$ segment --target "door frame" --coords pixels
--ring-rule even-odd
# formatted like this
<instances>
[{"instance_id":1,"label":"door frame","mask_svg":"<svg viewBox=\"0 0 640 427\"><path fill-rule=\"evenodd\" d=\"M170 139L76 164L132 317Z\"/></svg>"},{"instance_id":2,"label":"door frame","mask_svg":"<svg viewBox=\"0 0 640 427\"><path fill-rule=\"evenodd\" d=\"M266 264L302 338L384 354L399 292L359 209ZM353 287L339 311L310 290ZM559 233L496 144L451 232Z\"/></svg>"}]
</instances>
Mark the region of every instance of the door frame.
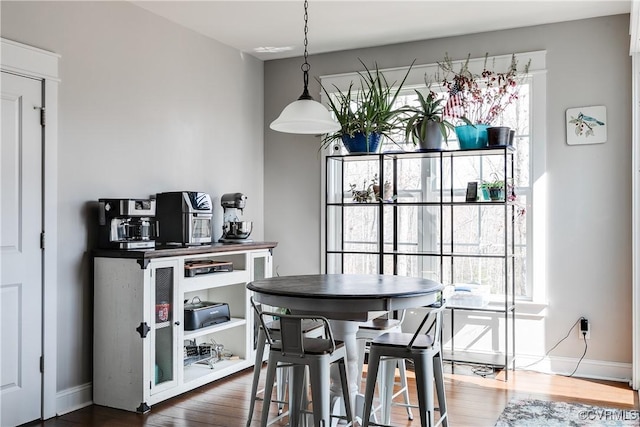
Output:
<instances>
[{"instance_id":1,"label":"door frame","mask_svg":"<svg viewBox=\"0 0 640 427\"><path fill-rule=\"evenodd\" d=\"M640 0L633 0L630 17L630 54L632 62L632 171L632 304L632 386L640 394L640 263L639 259L640 255L640 143L640 121L638 114L640 114Z\"/></svg>"},{"instance_id":2,"label":"door frame","mask_svg":"<svg viewBox=\"0 0 640 427\"><path fill-rule=\"evenodd\" d=\"M640 53L634 51L631 56L632 58L632 115L633 119L632 124L632 198L633 202L632 223L632 264L633 271L632 296L633 354L632 366L633 372L632 387L640 393L640 271L640 224L639 226L640 217L640 120L638 119L640 98Z\"/></svg>"},{"instance_id":3,"label":"door frame","mask_svg":"<svg viewBox=\"0 0 640 427\"><path fill-rule=\"evenodd\" d=\"M632 386L640 394L640 260L640 178L640 120L638 119L640 112L639 104L640 102L640 53L634 52L632 55L632 86L633 90L632 99L632 115L633 119L632 126L632 169L633 173L632 182L632 190L633 209L632 218L632 267L633 271L632 296L632 315L633 353L632 367L633 371Z\"/></svg>"},{"instance_id":4,"label":"door frame","mask_svg":"<svg viewBox=\"0 0 640 427\"><path fill-rule=\"evenodd\" d=\"M41 417L47 419L56 416L57 374L57 261L57 198L58 194L57 181L58 172L57 163L58 143L57 139L58 129L58 87L60 82L58 68L60 55L0 37L0 68L4 71L27 77L40 79L43 83L43 103L46 108L46 124L43 132L42 181L42 217L45 242L42 260L42 347L44 363L42 382Z\"/></svg>"}]
</instances>

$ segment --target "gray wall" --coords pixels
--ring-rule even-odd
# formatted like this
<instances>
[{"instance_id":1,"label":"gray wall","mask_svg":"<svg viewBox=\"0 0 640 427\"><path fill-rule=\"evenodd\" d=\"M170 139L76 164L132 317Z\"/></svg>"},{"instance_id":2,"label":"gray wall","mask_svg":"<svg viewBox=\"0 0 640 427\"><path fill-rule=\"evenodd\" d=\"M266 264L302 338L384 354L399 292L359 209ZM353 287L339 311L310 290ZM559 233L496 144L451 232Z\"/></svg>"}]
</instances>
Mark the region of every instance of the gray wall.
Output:
<instances>
[{"instance_id":1,"label":"gray wall","mask_svg":"<svg viewBox=\"0 0 640 427\"><path fill-rule=\"evenodd\" d=\"M1 36L61 54L59 156L58 391L91 381L91 279L87 252L93 243L91 202L101 197L146 197L157 192L184 189L206 191L214 197L217 229L221 223L220 194L241 191L249 196L246 216L255 222L254 238L279 241L274 264L280 274L312 273L320 270L320 164L317 138L279 134L268 129L268 125L301 91L300 59L269 61L263 64L256 59L180 27L125 2L1 2ZM543 328L548 349L580 315L588 316L593 324L588 359L630 363L631 311L631 183L630 60L628 54L628 15L312 56L312 76L359 70L358 56L368 63L375 61L383 68L408 65L415 57L418 63L434 63L447 52L453 57L476 56L547 49L548 76L547 169L549 182L548 289L549 306ZM584 105L607 105L609 122L609 141L602 145L570 147L565 144L564 109ZM576 340L553 353L570 357L579 356ZM320 91L312 79L312 94Z\"/></svg>"},{"instance_id":2,"label":"gray wall","mask_svg":"<svg viewBox=\"0 0 640 427\"><path fill-rule=\"evenodd\" d=\"M245 217L254 221L253 238L261 240L263 236L263 63L252 57L192 32L126 2L1 2L1 36L61 54L60 68L58 196L58 391L91 381L92 327L92 285L88 251L95 240L95 213L90 204L101 197L147 197L160 191L193 190L208 192L213 197L217 231L221 229L222 210L219 203L222 193L242 191L249 197Z\"/></svg>"},{"instance_id":3,"label":"gray wall","mask_svg":"<svg viewBox=\"0 0 640 427\"><path fill-rule=\"evenodd\" d=\"M592 330L587 359L631 363L631 95L630 91L631 65L629 54L629 15L607 17L578 21L311 56L312 76L351 72L361 69L358 58L369 64L377 62L380 68L407 66L415 57L418 65L441 61L447 51L452 58L481 57L487 52L494 55L541 50L547 50L547 170L548 190L547 281L548 308L544 318L535 322L536 332L520 328L517 339L519 352L542 354L561 338L579 316L590 318ZM301 89L300 58L265 62L265 238L280 241L273 258L280 274L314 273L320 271L320 192L322 188L318 150L319 142L317 137L281 134L268 130L268 124L275 119L284 106L299 96ZM567 146L564 121L566 108L605 104L609 122L607 143L588 146ZM555 356L580 357L583 346L576 333L554 352ZM532 350L529 337L543 337L545 343ZM314 96L319 93L319 86L312 78L310 90ZM543 139L533 144L546 144Z\"/></svg>"}]
</instances>

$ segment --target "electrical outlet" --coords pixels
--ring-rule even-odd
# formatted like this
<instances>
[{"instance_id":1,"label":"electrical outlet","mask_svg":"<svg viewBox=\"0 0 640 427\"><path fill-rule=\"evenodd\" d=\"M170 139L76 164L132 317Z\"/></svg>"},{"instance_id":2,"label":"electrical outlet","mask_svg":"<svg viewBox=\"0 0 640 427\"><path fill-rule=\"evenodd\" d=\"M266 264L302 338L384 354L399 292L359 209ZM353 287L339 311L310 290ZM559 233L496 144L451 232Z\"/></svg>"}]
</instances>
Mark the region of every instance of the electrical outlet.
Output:
<instances>
[{"instance_id":1,"label":"electrical outlet","mask_svg":"<svg viewBox=\"0 0 640 427\"><path fill-rule=\"evenodd\" d=\"M582 317L580 320L579 337L581 339L583 339L583 333L585 339L590 339L590 324L587 318Z\"/></svg>"}]
</instances>

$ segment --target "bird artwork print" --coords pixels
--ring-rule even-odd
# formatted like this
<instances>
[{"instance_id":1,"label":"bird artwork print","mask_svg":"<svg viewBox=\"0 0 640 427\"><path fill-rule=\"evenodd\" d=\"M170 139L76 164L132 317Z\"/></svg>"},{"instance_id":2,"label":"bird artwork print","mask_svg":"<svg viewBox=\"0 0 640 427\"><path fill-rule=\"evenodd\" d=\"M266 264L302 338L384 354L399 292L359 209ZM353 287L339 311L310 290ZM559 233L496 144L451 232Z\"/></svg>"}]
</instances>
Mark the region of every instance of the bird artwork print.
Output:
<instances>
[{"instance_id":1,"label":"bird artwork print","mask_svg":"<svg viewBox=\"0 0 640 427\"><path fill-rule=\"evenodd\" d=\"M603 126L606 124L604 122L593 117L586 115L581 112L576 116L578 117L571 116L569 123L574 125L575 127L574 131L577 136L583 136L588 137L594 135L594 129L598 126Z\"/></svg>"}]
</instances>

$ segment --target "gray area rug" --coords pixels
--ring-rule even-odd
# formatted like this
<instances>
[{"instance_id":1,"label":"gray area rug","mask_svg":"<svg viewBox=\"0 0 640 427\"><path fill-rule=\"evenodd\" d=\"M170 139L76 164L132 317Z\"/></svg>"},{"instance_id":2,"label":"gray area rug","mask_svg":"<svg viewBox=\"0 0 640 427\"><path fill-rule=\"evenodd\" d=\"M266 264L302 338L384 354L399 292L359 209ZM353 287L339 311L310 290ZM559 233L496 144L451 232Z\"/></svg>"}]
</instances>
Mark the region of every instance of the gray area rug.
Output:
<instances>
[{"instance_id":1,"label":"gray area rug","mask_svg":"<svg viewBox=\"0 0 640 427\"><path fill-rule=\"evenodd\" d=\"M640 426L640 411L598 407L589 405L576 403L554 402L538 400L511 400L496 422L495 427L534 427L543 426L556 427L574 426L578 427L587 426L595 426L612 427L616 426L635 427Z\"/></svg>"}]
</instances>

